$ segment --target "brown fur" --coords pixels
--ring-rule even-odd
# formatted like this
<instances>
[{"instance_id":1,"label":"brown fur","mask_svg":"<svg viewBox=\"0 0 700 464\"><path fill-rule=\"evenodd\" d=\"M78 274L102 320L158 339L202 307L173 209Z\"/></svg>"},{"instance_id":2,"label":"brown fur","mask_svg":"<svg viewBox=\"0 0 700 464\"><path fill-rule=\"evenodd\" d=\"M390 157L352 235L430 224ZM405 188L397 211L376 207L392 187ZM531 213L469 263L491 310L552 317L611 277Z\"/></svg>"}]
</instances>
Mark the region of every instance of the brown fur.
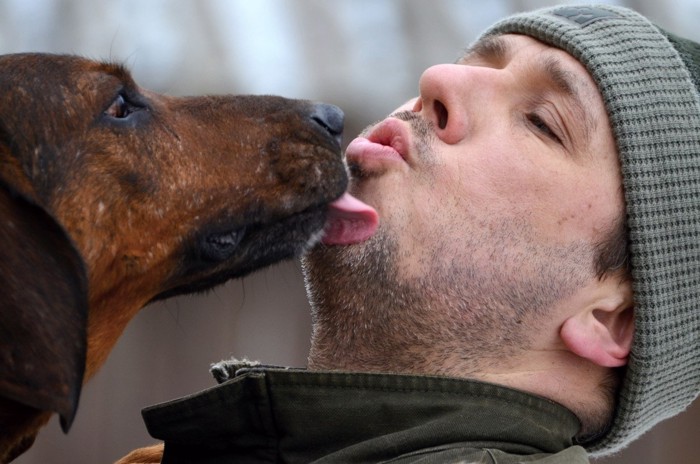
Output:
<instances>
[{"instance_id":1,"label":"brown fur","mask_svg":"<svg viewBox=\"0 0 700 464\"><path fill-rule=\"evenodd\" d=\"M323 227L326 205L343 193L347 180L338 150L343 114L333 107L275 97L223 96L173 98L139 89L123 66L60 55L23 54L0 56L0 283L0 411L0 462L9 462L31 445L39 428L57 411L66 430L73 420L82 383L96 373L131 318L148 302L184 293L204 290L265 265L300 253Z\"/></svg>"},{"instance_id":2,"label":"brown fur","mask_svg":"<svg viewBox=\"0 0 700 464\"><path fill-rule=\"evenodd\" d=\"M165 445L161 444L153 445L153 446L141 448L133 451L116 462L115 464L157 464L161 462Z\"/></svg>"}]
</instances>

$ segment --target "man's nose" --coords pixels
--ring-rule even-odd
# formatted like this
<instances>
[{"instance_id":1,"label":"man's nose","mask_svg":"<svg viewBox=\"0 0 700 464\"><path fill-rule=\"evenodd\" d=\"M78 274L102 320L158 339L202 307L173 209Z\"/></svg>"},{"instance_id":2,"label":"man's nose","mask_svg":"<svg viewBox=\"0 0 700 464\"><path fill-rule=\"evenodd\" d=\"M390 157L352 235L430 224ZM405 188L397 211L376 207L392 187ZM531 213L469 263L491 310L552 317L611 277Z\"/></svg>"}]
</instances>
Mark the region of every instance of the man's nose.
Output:
<instances>
[{"instance_id":1,"label":"man's nose","mask_svg":"<svg viewBox=\"0 0 700 464\"><path fill-rule=\"evenodd\" d=\"M419 111L434 124L436 135L444 142L448 144L456 144L465 138L474 122L475 113L479 102L477 95L481 79L478 75L481 71L468 66L451 64L443 64L430 67L422 75L419 82L420 97L414 106L414 111Z\"/></svg>"}]
</instances>

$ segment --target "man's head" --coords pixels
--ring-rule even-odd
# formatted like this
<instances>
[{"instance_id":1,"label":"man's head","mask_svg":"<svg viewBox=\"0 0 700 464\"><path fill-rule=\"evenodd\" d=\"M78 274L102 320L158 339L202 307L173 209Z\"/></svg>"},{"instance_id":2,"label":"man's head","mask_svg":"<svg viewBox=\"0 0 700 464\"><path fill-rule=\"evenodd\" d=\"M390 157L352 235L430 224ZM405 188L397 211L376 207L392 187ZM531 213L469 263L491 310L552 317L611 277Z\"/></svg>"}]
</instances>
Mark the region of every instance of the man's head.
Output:
<instances>
[{"instance_id":1,"label":"man's head","mask_svg":"<svg viewBox=\"0 0 700 464\"><path fill-rule=\"evenodd\" d=\"M366 242L347 247L319 247L306 259L305 270L315 318L310 367L454 375L488 380L520 388L560 401L577 413L585 426L581 438L591 441L592 449L610 451L624 445L660 418L674 413L698 394L699 366L684 374L665 350L685 350L684 361L697 359L699 314L688 299L696 294L699 279L696 218L700 209L700 189L693 178L700 174L700 103L686 66L661 31L633 12L607 7L603 9L561 8L506 19L487 32L456 64L431 67L420 77L420 95L350 144L346 154L353 173L352 192L379 210L381 221L377 233ZM608 385L614 369L626 365L630 348L632 352L612 430L601 438L595 435L607 427L612 403ZM672 409L665 413L650 404L686 374ZM691 325L688 331L665 318L674 311ZM630 268L626 268L626 223L630 230Z\"/></svg>"}]
</instances>

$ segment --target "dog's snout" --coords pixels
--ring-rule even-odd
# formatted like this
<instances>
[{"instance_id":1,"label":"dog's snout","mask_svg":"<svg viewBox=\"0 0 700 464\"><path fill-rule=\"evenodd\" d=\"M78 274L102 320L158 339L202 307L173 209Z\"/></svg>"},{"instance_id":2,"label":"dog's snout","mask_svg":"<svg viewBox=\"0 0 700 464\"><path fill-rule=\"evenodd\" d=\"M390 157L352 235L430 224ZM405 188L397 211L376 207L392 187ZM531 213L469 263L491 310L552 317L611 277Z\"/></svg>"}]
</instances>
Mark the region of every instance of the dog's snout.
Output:
<instances>
[{"instance_id":1,"label":"dog's snout","mask_svg":"<svg viewBox=\"0 0 700 464\"><path fill-rule=\"evenodd\" d=\"M338 106L322 103L315 104L311 115L311 119L327 131L334 138L340 146L342 139L342 134L344 127L344 113Z\"/></svg>"}]
</instances>

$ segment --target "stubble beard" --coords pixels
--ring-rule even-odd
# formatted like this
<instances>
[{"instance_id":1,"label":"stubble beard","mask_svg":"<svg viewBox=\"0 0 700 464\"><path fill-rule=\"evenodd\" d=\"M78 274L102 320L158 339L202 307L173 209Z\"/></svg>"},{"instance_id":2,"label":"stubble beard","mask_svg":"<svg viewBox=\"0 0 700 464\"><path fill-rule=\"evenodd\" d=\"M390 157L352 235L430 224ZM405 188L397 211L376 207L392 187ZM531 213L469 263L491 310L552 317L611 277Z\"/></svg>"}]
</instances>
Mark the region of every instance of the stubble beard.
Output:
<instances>
[{"instance_id":1,"label":"stubble beard","mask_svg":"<svg viewBox=\"0 0 700 464\"><path fill-rule=\"evenodd\" d=\"M313 331L309 365L310 369L336 369L358 371L445 375L477 378L479 373L507 368L508 359L529 348L531 335L554 302L568 295L581 284L582 274L568 266L552 268L547 262L522 262L519 256L504 254L499 258L495 256L488 269L469 261L469 256L462 254L446 262L439 249L432 250L436 254L429 269L421 277L403 278L396 260L400 253L397 240L384 230L360 247L317 247L302 262L312 309Z\"/></svg>"}]
</instances>

